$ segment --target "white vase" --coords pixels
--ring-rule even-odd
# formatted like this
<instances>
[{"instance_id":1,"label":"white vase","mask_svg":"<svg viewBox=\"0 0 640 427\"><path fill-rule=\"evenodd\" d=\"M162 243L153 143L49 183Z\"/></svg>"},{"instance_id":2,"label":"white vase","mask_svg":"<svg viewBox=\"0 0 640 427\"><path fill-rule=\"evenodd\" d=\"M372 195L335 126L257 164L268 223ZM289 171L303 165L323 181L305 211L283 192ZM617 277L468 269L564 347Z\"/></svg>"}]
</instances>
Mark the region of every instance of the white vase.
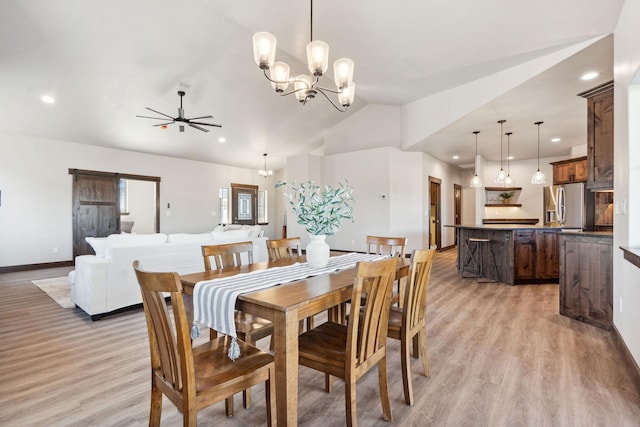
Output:
<instances>
[{"instance_id":1,"label":"white vase","mask_svg":"<svg viewBox=\"0 0 640 427\"><path fill-rule=\"evenodd\" d=\"M327 266L330 252L330 247L325 241L327 235L309 235L310 241L306 248L306 257L308 265L313 268L322 268Z\"/></svg>"}]
</instances>

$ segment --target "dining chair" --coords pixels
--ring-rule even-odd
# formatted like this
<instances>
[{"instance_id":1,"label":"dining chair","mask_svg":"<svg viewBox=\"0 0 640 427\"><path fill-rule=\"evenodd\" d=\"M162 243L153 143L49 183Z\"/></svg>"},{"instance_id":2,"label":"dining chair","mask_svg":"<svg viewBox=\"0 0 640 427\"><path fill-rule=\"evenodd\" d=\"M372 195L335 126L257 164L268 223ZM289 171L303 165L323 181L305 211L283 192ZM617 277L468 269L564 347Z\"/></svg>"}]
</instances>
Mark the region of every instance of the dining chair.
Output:
<instances>
[{"instance_id":1,"label":"dining chair","mask_svg":"<svg viewBox=\"0 0 640 427\"><path fill-rule=\"evenodd\" d=\"M385 237L368 235L366 238L367 253L369 254L388 255L397 256L401 258L405 258L405 254L407 238L405 237ZM392 296L392 304L396 304L401 305L404 298L404 287L403 285L404 279L397 281L397 295Z\"/></svg>"},{"instance_id":2,"label":"dining chair","mask_svg":"<svg viewBox=\"0 0 640 427\"><path fill-rule=\"evenodd\" d=\"M215 262L215 269L219 269L242 265L242 253L246 254L249 265L253 263L253 245L251 241L244 242L202 246L202 252L204 263L205 271L212 270L211 257ZM258 340L273 335L273 323L266 319L250 314L235 310L234 315L237 338L255 346ZM244 408L249 408L251 404L251 390L249 389L243 391L243 404ZM210 339L217 338L217 331L210 329ZM230 401L231 410L233 412L233 403ZM273 342L271 342L270 347L273 351Z\"/></svg>"},{"instance_id":3,"label":"dining chair","mask_svg":"<svg viewBox=\"0 0 640 427\"><path fill-rule=\"evenodd\" d=\"M359 316L360 308L357 304L351 304L350 322L346 325L329 321L300 335L298 344L300 365L324 372L327 380L333 376L343 379L345 383L345 401L347 426L357 426L356 393L356 380L377 365L378 369L380 397L383 411L383 418L387 421L391 421L392 417L388 390L386 356L387 331L392 284L395 276L397 259L395 257L377 261L361 262L357 263L351 299L358 302L364 294L368 296L362 309L363 316Z\"/></svg>"},{"instance_id":4,"label":"dining chair","mask_svg":"<svg viewBox=\"0 0 640 427\"><path fill-rule=\"evenodd\" d=\"M267 248L270 260L275 260L279 259L296 257L302 255L301 244L301 239L298 237L291 237L293 238L288 238L269 240L266 241Z\"/></svg>"},{"instance_id":5,"label":"dining chair","mask_svg":"<svg viewBox=\"0 0 640 427\"><path fill-rule=\"evenodd\" d=\"M149 426L160 426L163 393L183 413L183 425L196 427L197 423L197 411L221 400L229 401L235 394L256 384L265 383L267 422L269 426L276 424L275 387L275 369L273 356L247 343L238 340L242 356L234 361L229 359L228 352L231 342L231 337L221 337L193 347L190 337L191 326L187 320L181 281L177 273L143 272L139 261L134 261L133 266L141 291L149 339L151 362L151 397ZM173 316L170 316L165 298L166 292L170 293ZM233 414L226 405L228 417Z\"/></svg>"},{"instance_id":6,"label":"dining chair","mask_svg":"<svg viewBox=\"0 0 640 427\"><path fill-rule=\"evenodd\" d=\"M401 340L401 360L402 376L405 402L410 406L413 402L413 395L410 371L410 361L411 347L413 343L413 357L422 359L423 368L425 376L430 377L430 370L427 349L426 320L426 308L430 273L436 249L432 248L427 250L416 250L412 251L409 276L407 282L404 300L402 307L391 306L388 321L388 337Z\"/></svg>"}]
</instances>

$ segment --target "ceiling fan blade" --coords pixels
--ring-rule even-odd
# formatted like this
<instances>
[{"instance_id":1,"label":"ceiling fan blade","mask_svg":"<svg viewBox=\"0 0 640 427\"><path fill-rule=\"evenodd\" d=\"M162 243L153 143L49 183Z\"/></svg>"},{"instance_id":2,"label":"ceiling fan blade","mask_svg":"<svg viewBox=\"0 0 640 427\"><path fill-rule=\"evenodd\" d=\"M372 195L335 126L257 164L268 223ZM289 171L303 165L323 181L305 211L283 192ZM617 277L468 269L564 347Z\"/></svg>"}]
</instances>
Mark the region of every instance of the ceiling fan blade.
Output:
<instances>
[{"instance_id":1,"label":"ceiling fan blade","mask_svg":"<svg viewBox=\"0 0 640 427\"><path fill-rule=\"evenodd\" d=\"M173 120L174 119L173 117L158 111L152 109L148 107L146 107L146 109L171 119Z\"/></svg>"},{"instance_id":2,"label":"ceiling fan blade","mask_svg":"<svg viewBox=\"0 0 640 427\"><path fill-rule=\"evenodd\" d=\"M192 124L210 126L218 127L222 127L223 126L219 124L215 124L200 122L193 122L191 121L188 123Z\"/></svg>"},{"instance_id":3,"label":"ceiling fan blade","mask_svg":"<svg viewBox=\"0 0 640 427\"><path fill-rule=\"evenodd\" d=\"M213 116L209 115L205 116L198 117L190 118L187 120L197 120L207 118L213 118Z\"/></svg>"},{"instance_id":4,"label":"ceiling fan blade","mask_svg":"<svg viewBox=\"0 0 640 427\"><path fill-rule=\"evenodd\" d=\"M192 123L189 123L189 127L190 126L197 129L202 131L205 132L209 132L209 130L201 127Z\"/></svg>"},{"instance_id":5,"label":"ceiling fan blade","mask_svg":"<svg viewBox=\"0 0 640 427\"><path fill-rule=\"evenodd\" d=\"M167 119L163 117L154 117L146 116L136 115L136 117L143 118L153 119L160 120L164 120L166 121Z\"/></svg>"},{"instance_id":6,"label":"ceiling fan blade","mask_svg":"<svg viewBox=\"0 0 640 427\"><path fill-rule=\"evenodd\" d=\"M167 122L165 123L157 124L151 126L157 127L164 126L165 126L175 123L173 122Z\"/></svg>"}]
</instances>

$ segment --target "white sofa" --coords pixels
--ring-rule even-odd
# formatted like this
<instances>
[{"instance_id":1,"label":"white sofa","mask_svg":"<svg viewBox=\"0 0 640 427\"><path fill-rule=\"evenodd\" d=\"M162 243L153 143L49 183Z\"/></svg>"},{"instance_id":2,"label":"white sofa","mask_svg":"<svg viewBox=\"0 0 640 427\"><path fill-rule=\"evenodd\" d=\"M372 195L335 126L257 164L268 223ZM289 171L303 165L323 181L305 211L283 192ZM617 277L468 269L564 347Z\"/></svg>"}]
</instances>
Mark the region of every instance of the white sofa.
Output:
<instances>
[{"instance_id":1,"label":"white sofa","mask_svg":"<svg viewBox=\"0 0 640 427\"><path fill-rule=\"evenodd\" d=\"M194 234L116 234L103 238L87 238L97 255L83 255L75 258L75 270L69 273L72 301L95 320L110 312L142 303L140 289L132 266L133 260L139 260L145 270L153 271L174 272L185 274L202 271L204 267L201 250L202 245L252 241L254 249L253 254L255 262L268 260L266 241L259 226L246 228L225 230L218 228L210 233Z\"/></svg>"}]
</instances>

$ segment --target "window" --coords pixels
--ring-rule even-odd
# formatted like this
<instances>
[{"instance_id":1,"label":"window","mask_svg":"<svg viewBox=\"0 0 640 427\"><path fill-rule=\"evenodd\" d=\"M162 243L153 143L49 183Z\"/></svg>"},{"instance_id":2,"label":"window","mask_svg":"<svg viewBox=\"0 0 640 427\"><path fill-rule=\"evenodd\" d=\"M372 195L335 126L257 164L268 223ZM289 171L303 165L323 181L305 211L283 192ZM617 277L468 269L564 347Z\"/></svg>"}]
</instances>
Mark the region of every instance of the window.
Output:
<instances>
[{"instance_id":1,"label":"window","mask_svg":"<svg viewBox=\"0 0 640 427\"><path fill-rule=\"evenodd\" d=\"M267 190L258 190L258 197L257 204L258 212L257 216L258 224L268 224L267 197Z\"/></svg>"},{"instance_id":2,"label":"window","mask_svg":"<svg viewBox=\"0 0 640 427\"><path fill-rule=\"evenodd\" d=\"M129 215L128 190L128 182L124 179L119 179L119 199L120 215Z\"/></svg>"},{"instance_id":3,"label":"window","mask_svg":"<svg viewBox=\"0 0 640 427\"><path fill-rule=\"evenodd\" d=\"M220 212L220 224L229 224L230 222L229 196L230 190L229 188L224 188L219 188Z\"/></svg>"}]
</instances>

